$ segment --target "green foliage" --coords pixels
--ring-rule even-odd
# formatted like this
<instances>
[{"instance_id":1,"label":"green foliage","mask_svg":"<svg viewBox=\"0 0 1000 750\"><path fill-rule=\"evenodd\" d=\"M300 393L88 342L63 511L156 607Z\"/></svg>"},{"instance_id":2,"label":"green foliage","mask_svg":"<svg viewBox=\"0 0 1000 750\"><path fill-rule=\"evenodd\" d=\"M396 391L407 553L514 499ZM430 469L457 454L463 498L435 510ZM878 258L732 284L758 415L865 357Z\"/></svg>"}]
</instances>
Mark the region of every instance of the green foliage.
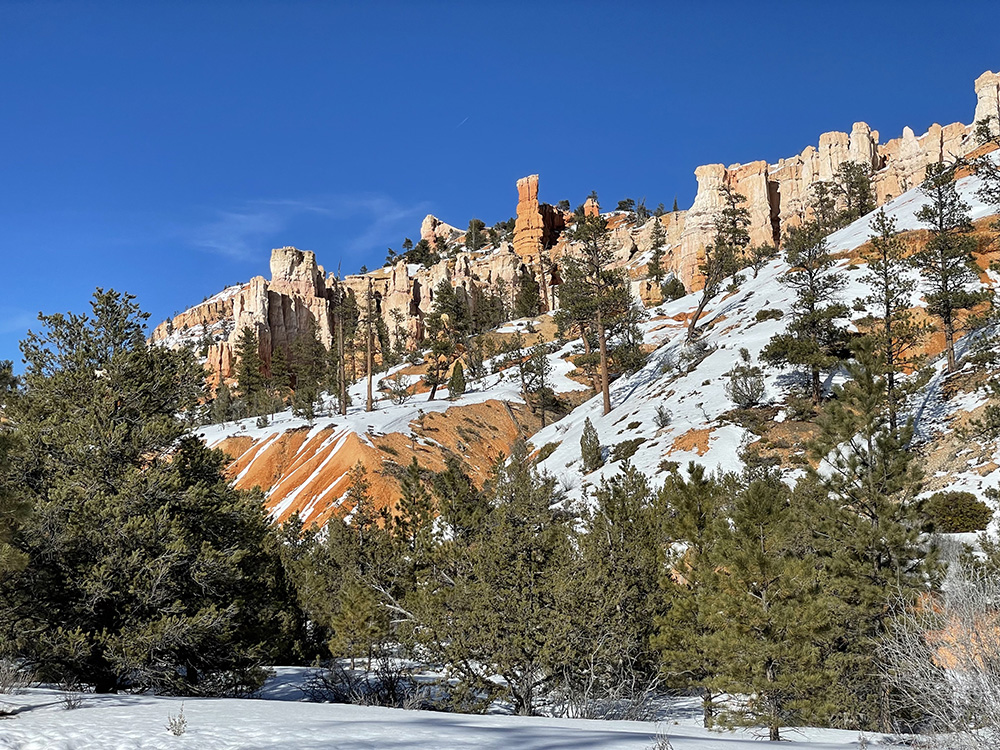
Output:
<instances>
[{"instance_id":1,"label":"green foliage","mask_svg":"<svg viewBox=\"0 0 1000 750\"><path fill-rule=\"evenodd\" d=\"M234 409L230 390L225 380L221 380L216 390L215 396L212 402L210 413L213 423L225 423L234 417Z\"/></svg>"},{"instance_id":2,"label":"green foliage","mask_svg":"<svg viewBox=\"0 0 1000 750\"><path fill-rule=\"evenodd\" d=\"M461 361L456 361L450 378L448 384L449 398L452 400L459 398L465 393L466 387L466 381L464 375L464 370Z\"/></svg>"},{"instance_id":3,"label":"green foliage","mask_svg":"<svg viewBox=\"0 0 1000 750\"><path fill-rule=\"evenodd\" d=\"M292 342L290 348L290 356L294 370L295 386L292 401L293 414L312 420L317 416L317 408L321 401L322 388L327 379L328 355L318 337L318 331L314 320L310 317L307 329L300 332Z\"/></svg>"},{"instance_id":4,"label":"green foliage","mask_svg":"<svg viewBox=\"0 0 1000 750\"><path fill-rule=\"evenodd\" d=\"M12 478L11 471L15 453L18 448L17 436L4 419L7 412L8 405L15 394L16 381L13 374L11 361L0 361L0 582L9 572L15 572L23 568L27 561L26 557L12 545L15 530L24 518L28 508L22 491Z\"/></svg>"},{"instance_id":5,"label":"green foliage","mask_svg":"<svg viewBox=\"0 0 1000 750\"><path fill-rule=\"evenodd\" d=\"M954 372L957 365L954 346L955 335L959 328L959 312L969 309L988 298L985 292L968 290L968 286L978 281L979 275L972 254L977 246L969 213L969 206L961 199L955 184L955 173L959 164L928 164L926 178L920 189L930 201L916 212L915 217L929 228L930 236L925 245L912 256L912 262L922 277L927 312L940 320L945 336L948 372Z\"/></svg>"},{"instance_id":6,"label":"green foliage","mask_svg":"<svg viewBox=\"0 0 1000 750\"><path fill-rule=\"evenodd\" d=\"M14 657L35 665L42 679L92 685L100 693L125 688L192 694L232 693L257 688L263 675L260 664L285 658L295 621L260 493L232 489L223 473L224 455L189 436L176 415L193 406L202 391L203 373L189 352L146 346L143 314L129 295L97 289L90 315L41 315L42 333L29 333L21 348L27 365L22 387L4 408L25 450L17 452L11 470L32 511L10 542L29 562L20 572L0 579L0 622L12 637L4 643Z\"/></svg>"},{"instance_id":7,"label":"green foliage","mask_svg":"<svg viewBox=\"0 0 1000 750\"><path fill-rule=\"evenodd\" d=\"M241 331L236 343L235 352L237 359L236 372L237 390L236 395L240 402L235 407L240 416L256 416L270 411L266 382L263 373L263 363L260 357L257 332L251 326L246 326Z\"/></svg>"},{"instance_id":8,"label":"green foliage","mask_svg":"<svg viewBox=\"0 0 1000 750\"><path fill-rule=\"evenodd\" d=\"M870 169L861 163L851 160L842 162L835 173L833 190L839 196L845 208L839 213L836 223L840 226L844 226L871 212L875 209L875 200L871 190L871 182Z\"/></svg>"},{"instance_id":9,"label":"green foliage","mask_svg":"<svg viewBox=\"0 0 1000 750\"><path fill-rule=\"evenodd\" d=\"M588 416L585 421L580 441L580 447L584 473L590 473L601 467L604 463L598 434Z\"/></svg>"},{"instance_id":10,"label":"green foliage","mask_svg":"<svg viewBox=\"0 0 1000 750\"><path fill-rule=\"evenodd\" d=\"M747 409L758 406L762 401L766 393L762 369L752 364L747 348L740 348L741 361L729 372L730 378L725 387L727 394L740 409Z\"/></svg>"},{"instance_id":11,"label":"green foliage","mask_svg":"<svg viewBox=\"0 0 1000 750\"><path fill-rule=\"evenodd\" d=\"M835 270L835 262L827 249L824 229L818 222L809 222L789 230L785 243L785 259L791 267L782 281L797 294L791 309L791 319L786 332L774 336L760 355L763 360L772 364L786 364L803 366L809 369L813 402L819 403L821 395L820 373L837 365L844 353L846 335L843 327L836 322L847 315L847 308L837 299L846 282L844 274Z\"/></svg>"},{"instance_id":12,"label":"green foliage","mask_svg":"<svg viewBox=\"0 0 1000 750\"><path fill-rule=\"evenodd\" d=\"M622 461L626 461L634 455L640 445L647 440L642 437L629 439L616 444L612 447L610 454L610 458L612 462Z\"/></svg>"},{"instance_id":13,"label":"green foliage","mask_svg":"<svg viewBox=\"0 0 1000 750\"><path fill-rule=\"evenodd\" d=\"M537 316L541 311L541 299L539 286L533 273L529 270L525 270L518 276L517 289L512 313L515 318L524 318Z\"/></svg>"},{"instance_id":14,"label":"green foliage","mask_svg":"<svg viewBox=\"0 0 1000 750\"><path fill-rule=\"evenodd\" d=\"M652 223L653 225L650 236L651 248L651 256L647 266L647 272L656 284L661 284L665 273L663 266L664 253L666 242L666 234L662 222L658 220Z\"/></svg>"},{"instance_id":15,"label":"green foliage","mask_svg":"<svg viewBox=\"0 0 1000 750\"><path fill-rule=\"evenodd\" d=\"M859 302L874 312L858 323L871 340L881 375L885 378L887 404L890 428L896 428L899 402L924 384L920 378L912 378L908 383L900 382L903 372L917 370L923 361L918 347L928 332L928 327L916 320L910 310L910 299L917 284L906 274L909 264L905 245L896 230L896 221L880 209L872 223L871 243L865 245L861 251L868 264L868 272L863 278L873 293Z\"/></svg>"},{"instance_id":16,"label":"green foliage","mask_svg":"<svg viewBox=\"0 0 1000 750\"><path fill-rule=\"evenodd\" d=\"M550 442L541 447L538 452L535 459L535 464L540 463L547 459L559 446L561 442Z\"/></svg>"},{"instance_id":17,"label":"green foliage","mask_svg":"<svg viewBox=\"0 0 1000 750\"><path fill-rule=\"evenodd\" d=\"M763 322L769 320L774 320L781 319L784 315L783 311L779 309L762 309L757 312L755 316L755 322Z\"/></svg>"},{"instance_id":18,"label":"green foliage","mask_svg":"<svg viewBox=\"0 0 1000 750\"><path fill-rule=\"evenodd\" d=\"M995 514L990 507L971 493L960 491L947 491L936 493L926 500L923 507L924 512L937 531L944 533L967 533L986 529Z\"/></svg>"},{"instance_id":19,"label":"green foliage","mask_svg":"<svg viewBox=\"0 0 1000 750\"><path fill-rule=\"evenodd\" d=\"M682 282L675 275L670 278L661 285L661 293L664 299L670 301L678 299L688 294Z\"/></svg>"},{"instance_id":20,"label":"green foliage","mask_svg":"<svg viewBox=\"0 0 1000 750\"><path fill-rule=\"evenodd\" d=\"M465 245L467 250L471 252L475 252L483 248L486 243L486 237L484 231L486 228L485 223L479 219L474 218L470 220L465 238Z\"/></svg>"},{"instance_id":21,"label":"green foliage","mask_svg":"<svg viewBox=\"0 0 1000 750\"><path fill-rule=\"evenodd\" d=\"M694 341L698 334L698 323L709 301L719 293L723 279L734 274L738 269L739 257L750 242L748 230L750 221L745 197L731 189L727 184L720 189L724 207L718 213L715 220L715 234L712 244L705 247L704 258L699 268L703 283L702 290L698 305L691 319L688 329L688 341Z\"/></svg>"}]
</instances>

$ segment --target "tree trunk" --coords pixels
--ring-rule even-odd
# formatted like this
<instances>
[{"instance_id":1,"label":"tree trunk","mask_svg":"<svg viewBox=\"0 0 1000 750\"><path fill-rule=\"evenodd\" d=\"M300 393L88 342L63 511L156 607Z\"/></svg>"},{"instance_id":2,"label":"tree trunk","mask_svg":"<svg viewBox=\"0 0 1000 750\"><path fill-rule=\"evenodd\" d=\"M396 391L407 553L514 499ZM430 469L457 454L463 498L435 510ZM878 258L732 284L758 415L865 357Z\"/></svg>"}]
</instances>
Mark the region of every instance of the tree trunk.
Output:
<instances>
[{"instance_id":1,"label":"tree trunk","mask_svg":"<svg viewBox=\"0 0 1000 750\"><path fill-rule=\"evenodd\" d=\"M714 725L714 705L711 690L705 687L702 694L703 723L703 727L710 730Z\"/></svg>"},{"instance_id":2,"label":"tree trunk","mask_svg":"<svg viewBox=\"0 0 1000 750\"><path fill-rule=\"evenodd\" d=\"M688 333L688 341L694 341L697 337L697 324L710 298L709 297L706 289L704 289L697 308L689 324Z\"/></svg>"},{"instance_id":3,"label":"tree trunk","mask_svg":"<svg viewBox=\"0 0 1000 750\"><path fill-rule=\"evenodd\" d=\"M947 372L950 374L956 371L956 360L954 346L954 323L949 315L944 321L944 328L946 345L947 359Z\"/></svg>"},{"instance_id":4,"label":"tree trunk","mask_svg":"<svg viewBox=\"0 0 1000 750\"><path fill-rule=\"evenodd\" d=\"M343 315L342 310L338 309L337 314L337 344L338 356L337 371L339 411L341 415L346 415L347 411L346 396L346 389L345 352L343 330Z\"/></svg>"},{"instance_id":5,"label":"tree trunk","mask_svg":"<svg viewBox=\"0 0 1000 750\"><path fill-rule=\"evenodd\" d=\"M820 369L816 366L812 366L811 372L812 388L812 398L814 405L819 405L821 398Z\"/></svg>"},{"instance_id":6,"label":"tree trunk","mask_svg":"<svg viewBox=\"0 0 1000 750\"><path fill-rule=\"evenodd\" d=\"M600 355L601 383L603 398L603 414L607 415L611 410L609 386L608 361L606 337L606 333L604 327L600 307L598 307L596 320Z\"/></svg>"}]
</instances>

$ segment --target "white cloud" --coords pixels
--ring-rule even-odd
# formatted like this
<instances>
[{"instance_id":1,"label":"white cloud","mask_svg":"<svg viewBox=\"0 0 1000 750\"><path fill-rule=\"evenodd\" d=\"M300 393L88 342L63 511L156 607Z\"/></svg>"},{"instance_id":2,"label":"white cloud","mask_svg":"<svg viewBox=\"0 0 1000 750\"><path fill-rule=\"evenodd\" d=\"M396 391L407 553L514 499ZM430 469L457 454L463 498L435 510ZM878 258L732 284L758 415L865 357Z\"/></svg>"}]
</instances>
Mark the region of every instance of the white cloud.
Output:
<instances>
[{"instance_id":1,"label":"white cloud","mask_svg":"<svg viewBox=\"0 0 1000 750\"><path fill-rule=\"evenodd\" d=\"M383 249L387 243L394 243L406 233L413 234L418 222L427 212L428 204L403 205L386 196L376 195L338 196L309 199L273 199L252 201L233 210L219 211L215 219L196 228L192 237L193 243L200 248L237 259L254 259L290 233L297 221L309 215L323 217L338 225L331 233L334 237L331 250L340 250L353 255Z\"/></svg>"}]
</instances>

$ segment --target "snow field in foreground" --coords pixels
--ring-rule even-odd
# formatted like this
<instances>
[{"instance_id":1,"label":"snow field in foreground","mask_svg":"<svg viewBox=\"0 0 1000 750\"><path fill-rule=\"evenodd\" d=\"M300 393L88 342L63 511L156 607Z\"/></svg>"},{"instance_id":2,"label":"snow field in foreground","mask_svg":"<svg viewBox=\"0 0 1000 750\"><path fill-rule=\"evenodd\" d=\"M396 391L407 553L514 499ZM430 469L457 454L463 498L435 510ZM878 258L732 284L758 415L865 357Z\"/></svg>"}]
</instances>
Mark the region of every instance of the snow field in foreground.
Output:
<instances>
[{"instance_id":1,"label":"snow field in foreground","mask_svg":"<svg viewBox=\"0 0 1000 750\"><path fill-rule=\"evenodd\" d=\"M667 735L674 750L749 750L761 748L759 732L752 730L712 732L702 729L696 700L679 700L670 707L671 718L659 723L454 714L423 711L297 702L301 694L296 688L308 671L300 668L280 668L260 699L187 699L132 695L85 696L81 707L66 711L58 691L37 688L15 696L2 696L4 702L25 708L17 717L0 721L0 750L172 750L180 748L203 750L344 750L348 749L411 750L566 750L573 749L642 750L654 747L658 731ZM806 728L786 731L782 747L815 750L853 750L859 746L856 732ZM173 736L166 727L169 718L182 710L188 724L183 736ZM870 736L868 747L874 750L901 747L887 740Z\"/></svg>"}]
</instances>

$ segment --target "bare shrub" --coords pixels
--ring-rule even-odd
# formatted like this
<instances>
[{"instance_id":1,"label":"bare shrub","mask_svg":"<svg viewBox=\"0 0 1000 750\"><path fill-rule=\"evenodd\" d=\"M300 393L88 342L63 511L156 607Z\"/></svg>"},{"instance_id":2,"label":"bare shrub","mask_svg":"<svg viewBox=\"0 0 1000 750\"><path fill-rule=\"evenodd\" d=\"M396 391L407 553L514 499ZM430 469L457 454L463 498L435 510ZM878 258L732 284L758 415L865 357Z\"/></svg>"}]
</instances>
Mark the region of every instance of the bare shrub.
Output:
<instances>
[{"instance_id":1,"label":"bare shrub","mask_svg":"<svg viewBox=\"0 0 1000 750\"><path fill-rule=\"evenodd\" d=\"M187 720L184 714L184 707L182 702L178 715L168 715L168 721L165 728L174 736L180 736L184 734L187 728Z\"/></svg>"},{"instance_id":2,"label":"bare shrub","mask_svg":"<svg viewBox=\"0 0 1000 750\"><path fill-rule=\"evenodd\" d=\"M900 708L917 716L922 729L932 734L932 744L951 750L985 750L1000 747L1000 582L987 575L975 573L955 564L944 592L940 597L904 611L894 632L883 644L887 675L900 697Z\"/></svg>"},{"instance_id":3,"label":"bare shrub","mask_svg":"<svg viewBox=\"0 0 1000 750\"><path fill-rule=\"evenodd\" d=\"M311 674L302 690L308 700L315 702L343 703L357 705L402 708L425 708L429 701L426 691L413 680L411 671L401 660L385 655L376 659L374 671L356 670L348 668L343 662L335 661Z\"/></svg>"}]
</instances>

